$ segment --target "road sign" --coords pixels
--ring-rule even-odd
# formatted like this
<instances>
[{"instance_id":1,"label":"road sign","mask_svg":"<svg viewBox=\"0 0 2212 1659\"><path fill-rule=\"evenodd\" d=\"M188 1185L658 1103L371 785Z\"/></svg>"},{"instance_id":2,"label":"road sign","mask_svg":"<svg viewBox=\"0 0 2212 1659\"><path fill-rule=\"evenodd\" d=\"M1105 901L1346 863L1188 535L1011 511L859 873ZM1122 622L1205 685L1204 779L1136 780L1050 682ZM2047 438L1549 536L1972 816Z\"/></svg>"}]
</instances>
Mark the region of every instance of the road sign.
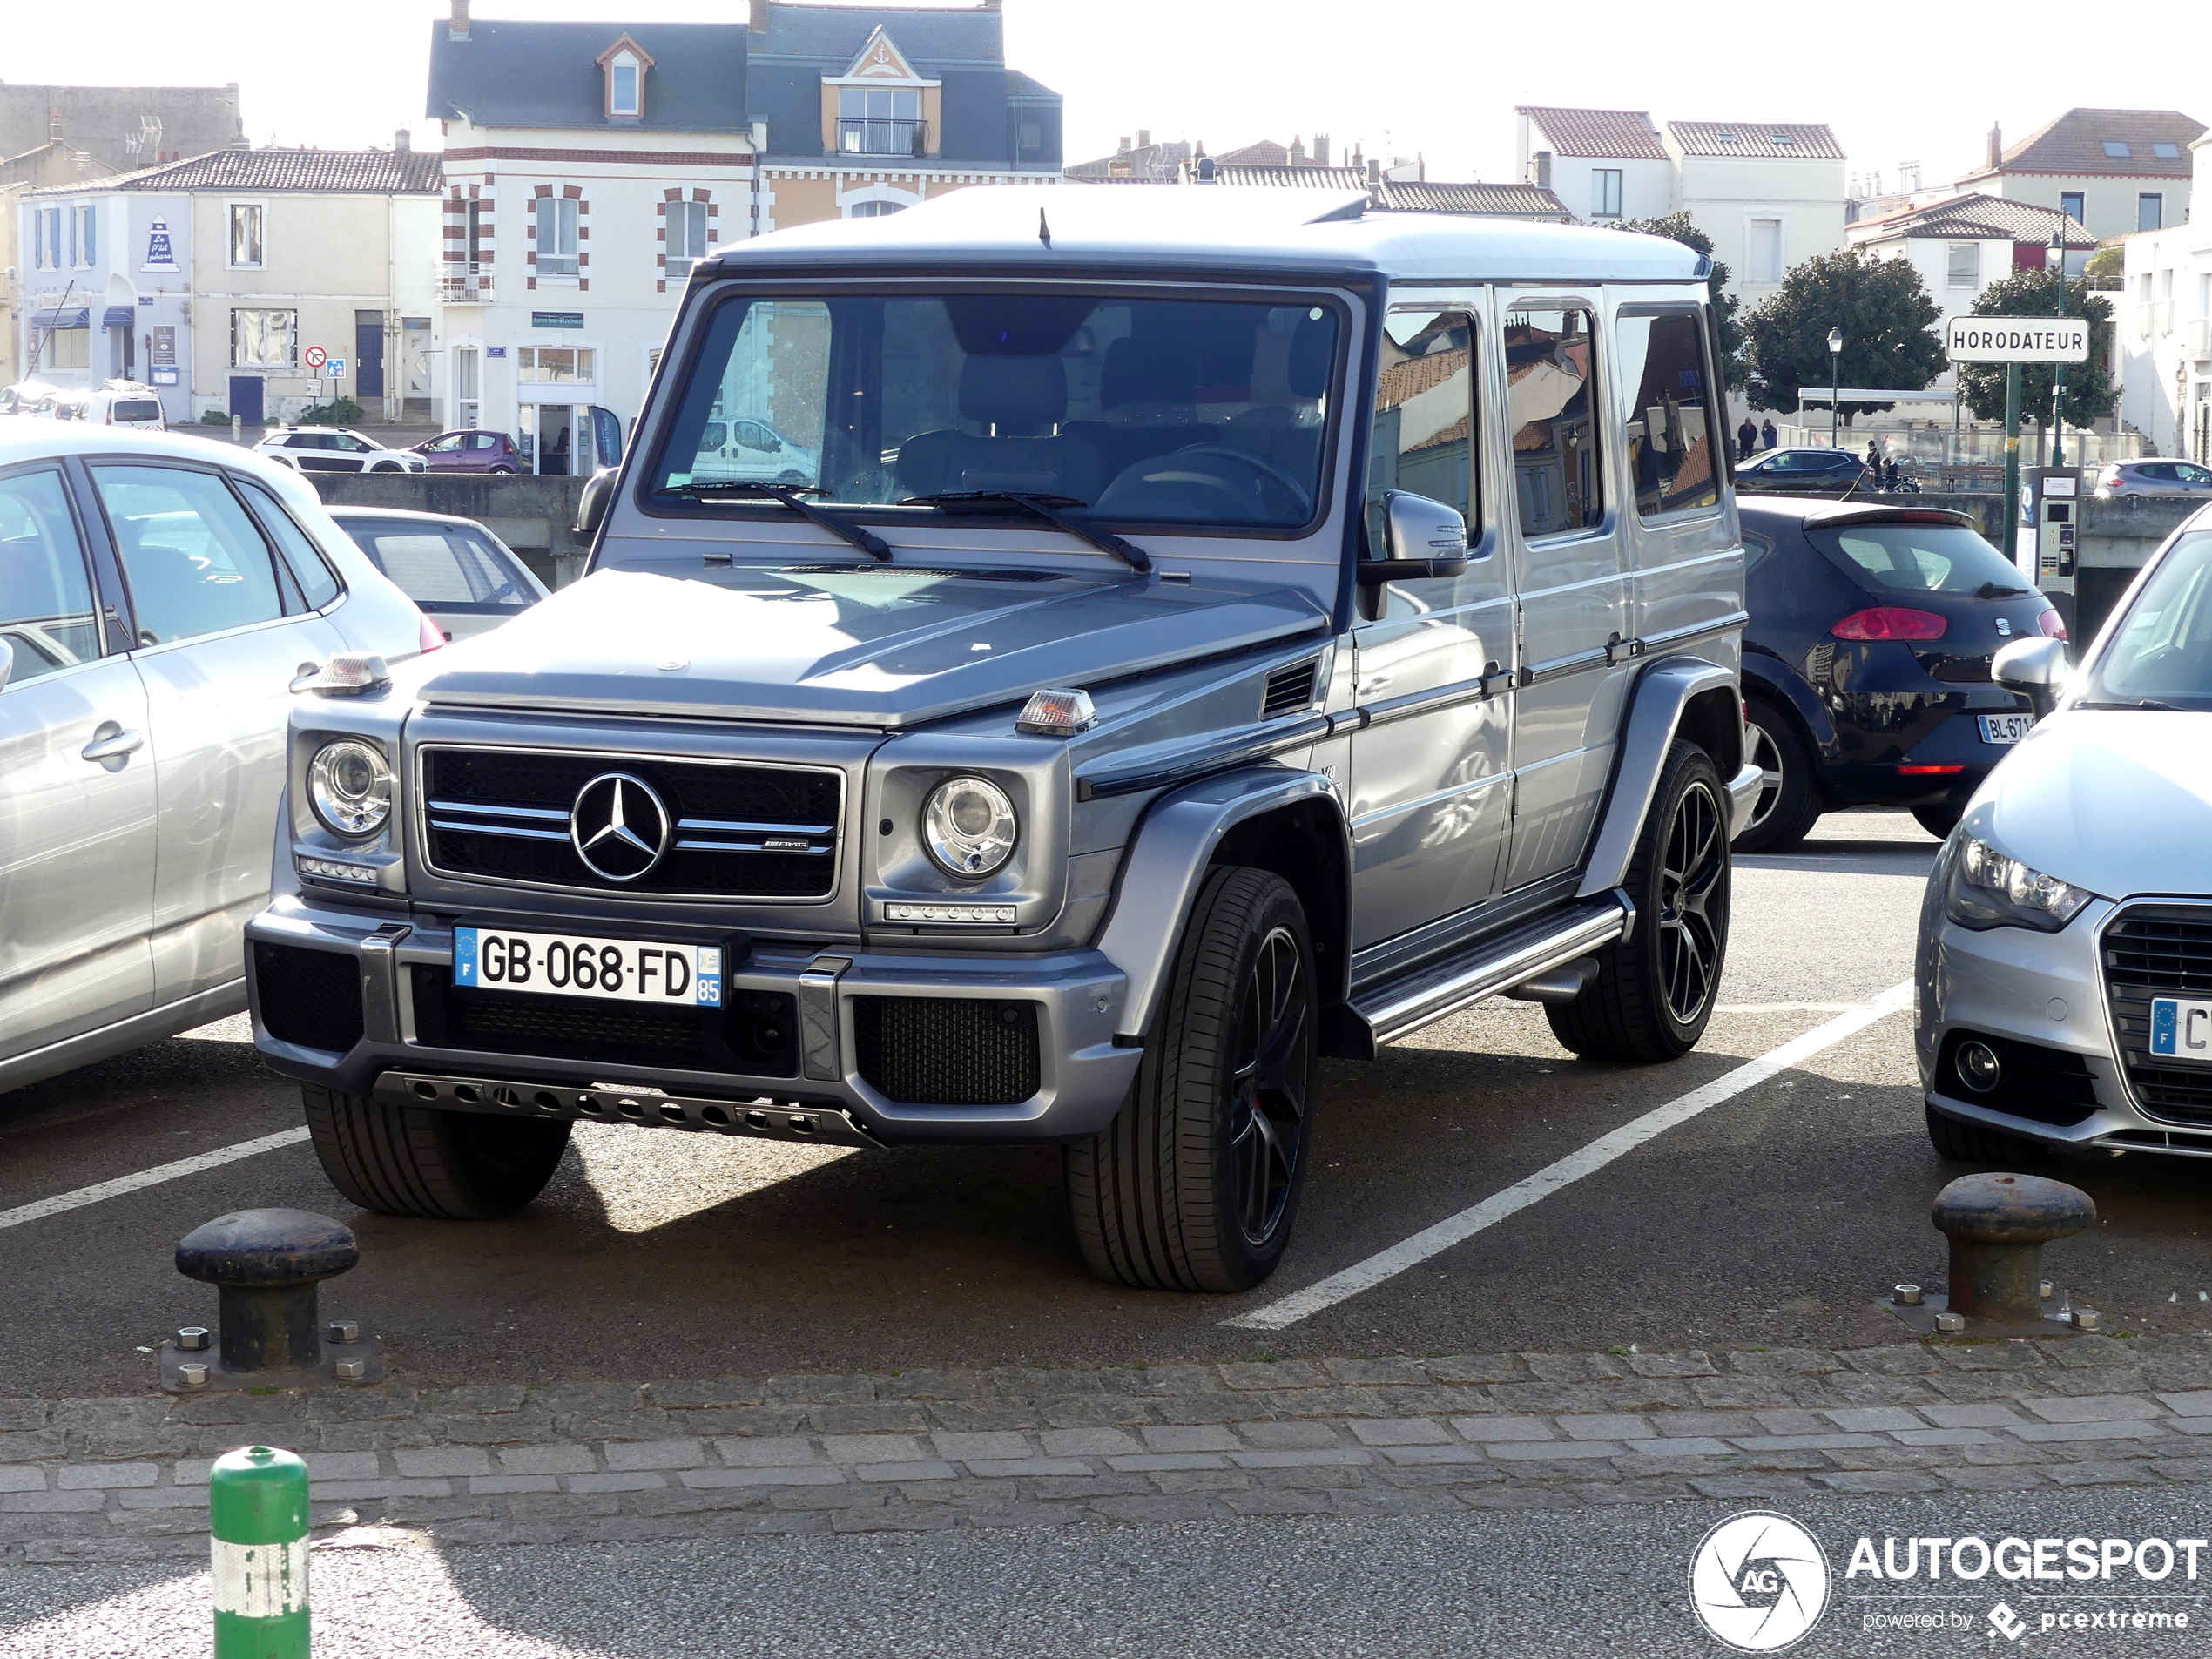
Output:
<instances>
[{"instance_id":1,"label":"road sign","mask_svg":"<svg viewBox=\"0 0 2212 1659\"><path fill-rule=\"evenodd\" d=\"M1946 352L1952 362L2083 362L2089 354L2089 323L2083 318L2024 318L1955 316L1949 320L1946 333Z\"/></svg>"},{"instance_id":2,"label":"road sign","mask_svg":"<svg viewBox=\"0 0 2212 1659\"><path fill-rule=\"evenodd\" d=\"M306 367L312 370L318 370L323 368L327 361L327 354L325 347L316 345L307 347L303 354L303 361Z\"/></svg>"}]
</instances>

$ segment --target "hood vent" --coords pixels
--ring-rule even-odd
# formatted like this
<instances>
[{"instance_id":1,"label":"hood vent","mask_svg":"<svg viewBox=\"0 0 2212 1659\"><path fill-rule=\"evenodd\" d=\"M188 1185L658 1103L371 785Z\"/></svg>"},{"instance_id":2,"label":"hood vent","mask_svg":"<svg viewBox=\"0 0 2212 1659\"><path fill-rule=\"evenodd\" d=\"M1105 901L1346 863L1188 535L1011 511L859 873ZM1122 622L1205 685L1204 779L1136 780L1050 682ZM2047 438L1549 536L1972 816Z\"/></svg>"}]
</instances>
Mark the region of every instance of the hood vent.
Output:
<instances>
[{"instance_id":1,"label":"hood vent","mask_svg":"<svg viewBox=\"0 0 2212 1659\"><path fill-rule=\"evenodd\" d=\"M1267 678L1259 718L1264 720L1305 710L1314 701L1318 658L1275 671Z\"/></svg>"}]
</instances>

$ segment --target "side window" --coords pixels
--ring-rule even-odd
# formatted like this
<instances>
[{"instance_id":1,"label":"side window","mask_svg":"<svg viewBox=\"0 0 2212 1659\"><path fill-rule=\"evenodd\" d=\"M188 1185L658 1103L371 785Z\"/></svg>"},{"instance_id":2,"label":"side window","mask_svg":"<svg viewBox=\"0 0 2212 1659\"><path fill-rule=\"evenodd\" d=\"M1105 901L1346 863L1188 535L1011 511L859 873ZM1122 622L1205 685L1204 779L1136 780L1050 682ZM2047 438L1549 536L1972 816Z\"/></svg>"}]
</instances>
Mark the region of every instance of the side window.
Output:
<instances>
[{"instance_id":1,"label":"side window","mask_svg":"<svg viewBox=\"0 0 2212 1659\"><path fill-rule=\"evenodd\" d=\"M1721 498L1701 320L1694 312L1656 314L1623 316L1617 320L1615 339L1622 371L1622 384L1636 388L1625 415L1630 473L1639 516L1647 520L1669 513L1716 507Z\"/></svg>"},{"instance_id":2,"label":"side window","mask_svg":"<svg viewBox=\"0 0 2212 1659\"><path fill-rule=\"evenodd\" d=\"M277 619L284 611L269 550L253 520L220 478L212 474L159 465L98 465L91 469L121 554L142 646L165 644Z\"/></svg>"},{"instance_id":3,"label":"side window","mask_svg":"<svg viewBox=\"0 0 2212 1659\"><path fill-rule=\"evenodd\" d=\"M1467 313L1404 310L1390 313L1385 325L1373 417L1367 496L1370 556L1382 557L1380 514L1386 492L1402 490L1451 505L1469 519L1470 543L1480 541L1477 482L1474 462L1474 326Z\"/></svg>"},{"instance_id":4,"label":"side window","mask_svg":"<svg viewBox=\"0 0 2212 1659\"><path fill-rule=\"evenodd\" d=\"M254 483L240 482L246 496L273 541L310 609L319 610L335 601L342 591L341 583L317 547L270 494Z\"/></svg>"},{"instance_id":5,"label":"side window","mask_svg":"<svg viewBox=\"0 0 2212 1659\"><path fill-rule=\"evenodd\" d=\"M1523 535L1532 538L1584 530L1601 523L1604 511L1597 428L1595 347L1590 314L1581 308L1516 307L1508 314L1504 340L1511 406L1517 426L1512 439L1519 516Z\"/></svg>"},{"instance_id":6,"label":"side window","mask_svg":"<svg viewBox=\"0 0 2212 1659\"><path fill-rule=\"evenodd\" d=\"M7 683L9 688L101 655L97 613L81 542L57 472L43 469L0 478L0 637L12 651L12 666Z\"/></svg>"},{"instance_id":7,"label":"side window","mask_svg":"<svg viewBox=\"0 0 2212 1659\"><path fill-rule=\"evenodd\" d=\"M1742 533L1745 558L1745 569L1747 573L1759 565L1774 550L1774 542L1770 536L1746 527Z\"/></svg>"}]
</instances>

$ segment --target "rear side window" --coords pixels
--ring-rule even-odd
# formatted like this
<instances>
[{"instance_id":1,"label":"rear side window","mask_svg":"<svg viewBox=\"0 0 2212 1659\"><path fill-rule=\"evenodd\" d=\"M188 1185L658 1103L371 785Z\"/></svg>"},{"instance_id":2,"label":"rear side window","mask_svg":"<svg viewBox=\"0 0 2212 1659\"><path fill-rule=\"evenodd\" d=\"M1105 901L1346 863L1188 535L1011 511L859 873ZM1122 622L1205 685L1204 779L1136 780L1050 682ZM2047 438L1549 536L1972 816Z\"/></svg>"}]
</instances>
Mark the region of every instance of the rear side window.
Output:
<instances>
[{"instance_id":1,"label":"rear side window","mask_svg":"<svg viewBox=\"0 0 2212 1659\"><path fill-rule=\"evenodd\" d=\"M1516 307L1507 317L1504 342L1511 405L1517 425L1512 438L1517 498L1522 531L1529 538L1581 531L1598 526L1604 514L1599 442L1595 338L1589 313L1577 308Z\"/></svg>"},{"instance_id":2,"label":"rear side window","mask_svg":"<svg viewBox=\"0 0 2212 1659\"><path fill-rule=\"evenodd\" d=\"M91 469L115 535L130 590L142 646L169 643L277 619L285 611L267 545L251 517L219 477L212 474L167 466L102 464Z\"/></svg>"},{"instance_id":3,"label":"rear side window","mask_svg":"<svg viewBox=\"0 0 2212 1659\"><path fill-rule=\"evenodd\" d=\"M246 496L270 533L310 609L320 610L335 601L341 590L340 582L314 543L269 494L255 484L241 483Z\"/></svg>"},{"instance_id":4,"label":"rear side window","mask_svg":"<svg viewBox=\"0 0 2212 1659\"><path fill-rule=\"evenodd\" d=\"M1639 516L1647 520L1670 513L1716 507L1719 502L1718 462L1714 448L1714 428L1700 319L1692 312L1628 316L1617 320L1615 338L1622 370L1622 383L1637 388L1625 417L1631 472Z\"/></svg>"},{"instance_id":5,"label":"rear side window","mask_svg":"<svg viewBox=\"0 0 2212 1659\"><path fill-rule=\"evenodd\" d=\"M2029 591L2029 585L2017 567L1973 530L1951 523L1870 523L1831 529L1808 527L1808 540L1867 585L1892 591L1988 596Z\"/></svg>"},{"instance_id":6,"label":"rear side window","mask_svg":"<svg viewBox=\"0 0 2212 1659\"><path fill-rule=\"evenodd\" d=\"M421 606L442 610L483 613L523 608L536 602L537 594L509 561L484 540L463 528L362 519L340 520L341 526L374 563Z\"/></svg>"}]
</instances>

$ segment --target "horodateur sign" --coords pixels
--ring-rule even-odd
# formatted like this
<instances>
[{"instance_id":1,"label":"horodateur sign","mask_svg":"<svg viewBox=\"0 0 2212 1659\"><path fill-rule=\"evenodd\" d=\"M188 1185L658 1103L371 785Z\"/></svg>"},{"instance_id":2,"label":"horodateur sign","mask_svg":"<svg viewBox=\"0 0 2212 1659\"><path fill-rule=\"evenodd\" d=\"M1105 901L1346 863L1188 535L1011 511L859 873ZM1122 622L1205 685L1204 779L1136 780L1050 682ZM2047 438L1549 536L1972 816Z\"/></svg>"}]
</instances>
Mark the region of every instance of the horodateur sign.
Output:
<instances>
[{"instance_id":1,"label":"horodateur sign","mask_svg":"<svg viewBox=\"0 0 2212 1659\"><path fill-rule=\"evenodd\" d=\"M2089 356L2089 324L2086 319L1954 316L1947 321L1945 350L1952 362L2082 362Z\"/></svg>"}]
</instances>

